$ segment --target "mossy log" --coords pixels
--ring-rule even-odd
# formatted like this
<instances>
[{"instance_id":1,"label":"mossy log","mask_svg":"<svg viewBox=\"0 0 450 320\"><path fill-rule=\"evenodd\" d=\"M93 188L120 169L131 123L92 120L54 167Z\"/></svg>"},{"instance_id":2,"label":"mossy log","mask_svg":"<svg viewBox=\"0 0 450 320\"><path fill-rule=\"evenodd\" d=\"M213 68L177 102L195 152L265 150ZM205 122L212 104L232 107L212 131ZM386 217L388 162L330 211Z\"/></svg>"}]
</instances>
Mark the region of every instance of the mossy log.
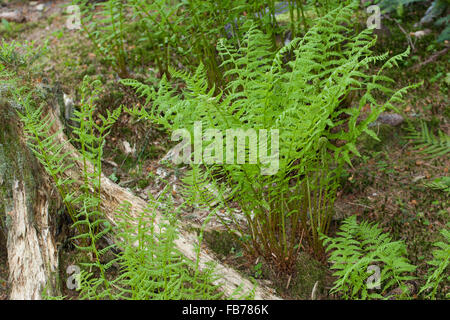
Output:
<instances>
[{"instance_id":1,"label":"mossy log","mask_svg":"<svg viewBox=\"0 0 450 320\"><path fill-rule=\"evenodd\" d=\"M23 137L20 122L14 109L9 103L0 100L0 242L0 250L6 250L9 274L9 299L41 299L44 291L53 295L58 294L56 277L58 269L58 254L54 235L56 231L54 216L52 212L54 195L52 194L50 185L37 160L26 146Z\"/></svg>"}]
</instances>

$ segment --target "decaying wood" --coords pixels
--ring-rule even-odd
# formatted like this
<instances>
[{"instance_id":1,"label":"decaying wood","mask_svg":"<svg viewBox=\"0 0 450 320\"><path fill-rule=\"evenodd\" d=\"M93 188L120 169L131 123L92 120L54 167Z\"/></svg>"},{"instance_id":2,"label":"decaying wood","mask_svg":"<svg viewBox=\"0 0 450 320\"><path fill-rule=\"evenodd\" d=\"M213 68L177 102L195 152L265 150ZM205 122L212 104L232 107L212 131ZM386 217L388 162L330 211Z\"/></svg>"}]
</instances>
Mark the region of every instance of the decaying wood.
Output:
<instances>
[{"instance_id":1,"label":"decaying wood","mask_svg":"<svg viewBox=\"0 0 450 320\"><path fill-rule=\"evenodd\" d=\"M58 294L54 280L58 267L58 255L55 243L50 210L50 199L48 195L45 180L37 165L37 161L25 146L14 110L6 103L0 101L0 117L3 121L0 125L0 217L6 238L6 247L8 260L10 299L41 299L43 290L47 289L48 294Z\"/></svg>"},{"instance_id":2,"label":"decaying wood","mask_svg":"<svg viewBox=\"0 0 450 320\"><path fill-rule=\"evenodd\" d=\"M49 220L49 204L44 195L40 195L41 198L33 209L28 208L27 203L28 195L22 181L16 180L13 189L14 206L12 211L8 213L11 218L8 233L7 245L9 272L9 281L11 285L10 299L41 299L43 288L49 289L48 293L52 292L48 285L52 280L57 270L58 264L58 258L56 248L48 222ZM34 226L36 224L40 225L38 229Z\"/></svg>"},{"instance_id":3,"label":"decaying wood","mask_svg":"<svg viewBox=\"0 0 450 320\"><path fill-rule=\"evenodd\" d=\"M271 288L259 284L255 287L253 283L246 279L233 269L224 265L211 254L202 248L199 256L200 260L199 266L202 271L208 267L208 263L213 262L216 264L216 272L221 275L221 279L215 284L220 284L223 291L227 296L231 296L239 286L243 292L250 292L254 289L255 299L259 300L274 299L280 299ZM131 203L131 215L137 217L148 208L148 204L142 199L116 184L103 175L101 181L102 210L108 220L115 225L117 220L116 211L120 205L126 202ZM180 235L176 242L177 247L181 253L189 259L194 260L197 258L196 248L197 236L185 230L180 230ZM62 132L63 127L57 115L50 110L50 113L54 119L53 132L61 132L58 136L59 142L65 144L67 151L77 155L75 158L80 158L77 150L69 143L67 143L67 138ZM65 172L67 175L76 180L80 180L80 173L82 172L83 164L80 160L77 164ZM161 222L161 214L156 212L155 224Z\"/></svg>"}]
</instances>

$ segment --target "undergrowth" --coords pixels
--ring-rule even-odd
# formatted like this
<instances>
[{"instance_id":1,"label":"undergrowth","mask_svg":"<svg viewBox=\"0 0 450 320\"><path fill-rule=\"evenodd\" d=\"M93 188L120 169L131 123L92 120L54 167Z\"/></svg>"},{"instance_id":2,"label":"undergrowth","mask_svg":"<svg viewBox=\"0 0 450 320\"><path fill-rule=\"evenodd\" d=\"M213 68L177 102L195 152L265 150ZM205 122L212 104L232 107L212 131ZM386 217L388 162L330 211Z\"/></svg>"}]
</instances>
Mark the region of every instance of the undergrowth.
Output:
<instances>
[{"instance_id":1,"label":"undergrowth","mask_svg":"<svg viewBox=\"0 0 450 320\"><path fill-rule=\"evenodd\" d=\"M376 40L369 29L354 35L353 15L358 4L354 2L350 5L336 9L317 21L304 36L296 39L279 51L274 52L269 38L252 25L238 48L224 39L218 42L217 49L227 70L224 74L227 84L224 90L209 89L205 67L201 64L193 75L172 69L171 75L184 81L186 87L180 94L165 77L157 89L133 80L122 80L147 99L146 106L128 111L138 117L161 124L170 130L187 130L191 137L207 134L203 142L194 142L194 148L203 148L207 177L197 182L206 185L214 181L224 181L222 189L230 189L234 200L238 202L244 213L247 225L224 223L231 231L241 235L240 241L252 256L263 256L286 272L293 269L299 250L309 250L318 257L322 256L322 247L318 232L327 233L333 213L333 205L339 183L339 176L345 163L350 164L352 154L359 155L354 142L364 132L375 138L376 134L367 127L381 112L400 102L407 88L395 91L386 87L392 80L382 74L383 70L394 66L408 55L409 51L391 58L374 74L366 72L372 65L388 58L386 54L374 57L371 50ZM252 159L258 149L259 161L242 164L224 159L225 142L234 144L234 140L226 141L225 133L232 129L242 132L249 139L255 139L247 130L264 130L265 135L247 148L245 140L237 143L246 147L234 151L234 159ZM360 122L361 109L367 104L371 105L371 113ZM184 159L199 164L197 149L193 160L188 154ZM382 104L374 98L374 94L386 97ZM270 143L265 140L269 133Z\"/></svg>"},{"instance_id":2,"label":"undergrowth","mask_svg":"<svg viewBox=\"0 0 450 320\"><path fill-rule=\"evenodd\" d=\"M393 241L392 237L381 229L377 224L365 222L358 223L355 215L344 220L334 239L323 235L324 243L330 253L328 259L331 264L331 269L336 270L333 274L336 278L334 285L330 292L339 294L343 299L412 299L414 293L412 280L418 279L413 275L416 268L407 258L406 244L402 241ZM438 290L443 293L443 297L449 297L448 288L449 281L448 270L450 259L450 234L448 230L441 229L443 240L435 243L435 248L432 252L434 258L427 262L431 267L425 280L425 284L419 289L418 294L425 298L436 299Z\"/></svg>"},{"instance_id":3,"label":"undergrowth","mask_svg":"<svg viewBox=\"0 0 450 320\"><path fill-rule=\"evenodd\" d=\"M155 64L159 72L169 77L169 66L179 65L188 70L201 63L205 66L209 85L223 85L223 73L226 69L220 68L215 45L220 38L227 38L236 45L240 45L243 36L248 29L249 20L269 35L274 48L280 46L275 37L289 32L294 37L307 31L311 22L310 16L323 16L338 5L339 1L332 0L324 2L315 1L310 3L303 3L303 1L289 1L281 4L273 0L253 0L249 1L239 0L225 0L217 1L193 0L179 1L165 0L147 1L135 0L131 1L111 0L100 2L81 0L74 0L73 4L81 6L81 26L84 33L92 44L98 56L111 67L122 78L129 77L135 68L141 68L150 62ZM289 23L278 23L277 14L287 11Z\"/></svg>"},{"instance_id":4,"label":"undergrowth","mask_svg":"<svg viewBox=\"0 0 450 320\"><path fill-rule=\"evenodd\" d=\"M324 237L324 243L327 247L327 251L332 250L328 260L332 263L331 269L336 270L333 275L338 277L333 288L331 289L331 293L339 292L344 299L377 299L392 298L392 295L396 295L400 298L407 298L409 294L409 289L406 282L415 278L408 274L414 271L415 267L411 265L406 257L406 245L401 241L393 241L389 234L384 233L377 225L365 222L358 224L354 215L343 221L336 238ZM399 294L386 294L398 287L402 290ZM385 296L376 291L370 289L379 289ZM374 273L376 277L371 281L370 277Z\"/></svg>"},{"instance_id":5,"label":"undergrowth","mask_svg":"<svg viewBox=\"0 0 450 320\"><path fill-rule=\"evenodd\" d=\"M411 122L406 129L408 132L404 139L409 139L414 145L414 150L423 156L424 159L433 159L446 156L450 151L450 136L439 129L436 136L428 127L426 122L422 120L420 130L415 129ZM450 177L446 176L442 176L434 179L433 181L429 181L424 183L425 186L435 190L439 190L450 194Z\"/></svg>"}]
</instances>

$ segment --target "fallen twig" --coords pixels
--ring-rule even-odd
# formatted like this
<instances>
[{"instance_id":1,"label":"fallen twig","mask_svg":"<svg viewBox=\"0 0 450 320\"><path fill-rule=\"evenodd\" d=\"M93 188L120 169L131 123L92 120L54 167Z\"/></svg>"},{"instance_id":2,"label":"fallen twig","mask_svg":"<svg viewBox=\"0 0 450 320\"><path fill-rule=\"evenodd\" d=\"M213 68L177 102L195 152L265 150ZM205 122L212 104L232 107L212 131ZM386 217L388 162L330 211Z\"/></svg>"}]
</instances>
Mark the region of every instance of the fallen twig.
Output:
<instances>
[{"instance_id":1,"label":"fallen twig","mask_svg":"<svg viewBox=\"0 0 450 320\"><path fill-rule=\"evenodd\" d=\"M418 70L424 66L430 63L434 62L441 56L445 54L449 51L450 47L450 46L448 46L442 50L439 51L430 56L428 59L413 67L413 70Z\"/></svg>"}]
</instances>

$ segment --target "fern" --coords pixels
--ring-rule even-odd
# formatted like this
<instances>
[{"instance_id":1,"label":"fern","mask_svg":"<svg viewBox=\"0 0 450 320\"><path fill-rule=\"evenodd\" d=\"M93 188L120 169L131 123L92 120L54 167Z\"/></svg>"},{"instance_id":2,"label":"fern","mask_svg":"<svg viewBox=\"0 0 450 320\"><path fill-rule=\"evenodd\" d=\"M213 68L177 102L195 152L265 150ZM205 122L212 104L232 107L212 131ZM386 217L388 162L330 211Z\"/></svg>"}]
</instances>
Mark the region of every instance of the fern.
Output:
<instances>
[{"instance_id":1,"label":"fern","mask_svg":"<svg viewBox=\"0 0 450 320\"><path fill-rule=\"evenodd\" d=\"M129 58L127 53L126 46L127 33L129 29L129 25L125 23L126 6L122 0L109 0L102 3L94 3L84 0L74 0L73 4L80 6L82 17L81 25L83 30L94 46L97 55L102 58L122 77L127 77L129 73L127 66L127 62Z\"/></svg>"},{"instance_id":2,"label":"fern","mask_svg":"<svg viewBox=\"0 0 450 320\"><path fill-rule=\"evenodd\" d=\"M419 153L425 155L424 159L433 159L438 157L447 155L450 151L450 136L439 130L437 136L435 135L429 130L426 122L422 120L421 123L421 130L417 132L411 123L407 128L408 133L404 138L411 140L416 145L413 150L418 150ZM423 183L423 185L434 190L439 190L449 194L450 190L450 185L449 178L444 176L444 177L437 178L432 181Z\"/></svg>"},{"instance_id":3,"label":"fern","mask_svg":"<svg viewBox=\"0 0 450 320\"><path fill-rule=\"evenodd\" d=\"M393 242L391 237L380 229L376 224L372 224L367 222L357 223L356 216L351 216L343 221L336 238L323 237L327 251L331 251L328 259L332 264L331 269L338 270L333 273L337 278L330 293L339 293L346 299L383 299L392 297L390 296L384 296L375 292L371 292L368 288L367 281L370 275L368 272L370 266L377 266L382 270L380 274L380 286L383 293L386 293L396 287L399 286L402 291L400 298L404 298L408 296L408 288L405 281L414 279L410 274L414 271L416 267L410 264L405 256L406 254L406 245L401 241L397 241Z\"/></svg>"},{"instance_id":4,"label":"fern","mask_svg":"<svg viewBox=\"0 0 450 320\"><path fill-rule=\"evenodd\" d=\"M415 150L419 150L420 154L425 154L427 159L434 158L445 155L450 152L450 136L446 134L439 130L437 136L432 133L429 129L425 121L421 121L421 128L420 132L416 131L412 126L408 127L409 134L405 138L412 140L415 145L416 145Z\"/></svg>"},{"instance_id":5,"label":"fern","mask_svg":"<svg viewBox=\"0 0 450 320\"><path fill-rule=\"evenodd\" d=\"M206 167L202 169L199 165L192 165L192 169L186 173L182 179L183 184L180 192L187 204L193 207L199 207L210 211L210 215L215 215L225 228L232 234L234 234L240 237L245 234L245 232L241 225L243 220L231 213L234 211L229 206L228 200L233 198L234 192L239 192L238 188L232 190L227 188L216 180L211 178L216 176L212 169ZM222 214L225 212L230 214ZM243 245L248 247L246 243ZM250 247L246 249L250 251Z\"/></svg>"},{"instance_id":6,"label":"fern","mask_svg":"<svg viewBox=\"0 0 450 320\"><path fill-rule=\"evenodd\" d=\"M118 258L118 262L121 267L122 280L120 280L124 297L129 292L129 298L136 299L178 300L193 299L217 299L222 297L217 287L211 284L219 278L214 274L213 266L201 274L196 263L185 258L177 251L175 242L178 235L175 216L167 211L167 222L162 221L156 224L152 212L158 202L152 199L149 211L142 213L137 222L127 214L125 209L119 226L120 236L124 239L119 245L123 250Z\"/></svg>"},{"instance_id":7,"label":"fern","mask_svg":"<svg viewBox=\"0 0 450 320\"><path fill-rule=\"evenodd\" d=\"M443 282L448 285L450 278L448 270L450 261L450 231L442 228L441 233L444 237L444 241L437 242L433 245L437 248L432 252L434 258L427 263L431 265L431 269L427 278L426 284L421 288L419 293L429 292L426 294L427 298L436 299L437 290ZM450 295L447 291L446 295L444 292L445 297L449 299Z\"/></svg>"},{"instance_id":8,"label":"fern","mask_svg":"<svg viewBox=\"0 0 450 320\"><path fill-rule=\"evenodd\" d=\"M140 119L145 119L161 124L170 130L187 129L193 137L195 123L201 122L203 131L210 128L218 129L224 135L228 129L279 130L279 169L275 175L262 176L260 170L268 167L268 163L224 164L209 166L210 180L222 181L230 190L240 190L232 195L244 212L247 221L245 246L251 248L251 254L264 256L286 270L291 269L302 244L303 234L317 254L321 255L321 244L316 229L326 234L332 215L332 210L340 173L345 163L351 163L351 154L359 155L355 144L357 137L364 132L376 136L367 126L385 109L400 101L407 88L394 92L385 86L390 79L380 74L370 75L365 72L371 65L387 58L387 55L373 56L371 49L375 42L369 29L354 36L352 18L359 3L353 2L350 6L340 7L332 11L311 27L304 37L295 39L287 46L278 52L274 51L269 37L265 35L254 25L250 26L239 47L224 40L218 42L217 49L223 61L221 67L227 70L224 74L227 84L224 89L210 88L206 68L201 64L193 75L183 71L171 70L171 75L184 81L187 86L180 95L164 77L156 90L136 81L124 80L123 84L134 87L138 93L146 97L147 102L144 108L135 108L128 111ZM362 122L357 121L362 108L367 102L373 106L371 114ZM341 106L349 94L361 96L357 106ZM406 52L387 61L383 69L392 67L410 52ZM390 97L382 105L374 98L374 94ZM345 145L337 146L336 140L346 141ZM249 158L250 149L246 147L245 158ZM203 141L203 149L211 142Z\"/></svg>"},{"instance_id":9,"label":"fern","mask_svg":"<svg viewBox=\"0 0 450 320\"><path fill-rule=\"evenodd\" d=\"M22 43L14 41L8 42L4 40L1 40L0 47L0 62L6 67L12 69L17 72L19 68L27 67L31 68L34 62L40 57L48 51L48 50L46 41L38 50L35 46L34 42L26 42Z\"/></svg>"},{"instance_id":10,"label":"fern","mask_svg":"<svg viewBox=\"0 0 450 320\"><path fill-rule=\"evenodd\" d=\"M284 36L289 30L294 37L308 30L308 20L313 19L305 15L305 11L316 12L310 16L322 16L339 5L348 1L329 0L324 3L298 1L279 2L272 0L226 0L216 1L194 0L179 1L163 0L148 1L134 0L108 0L100 3L84 0L72 0L73 4L80 5L82 14L82 29L93 45L96 54L111 66L123 78L135 68L141 68L154 61L160 73L170 77L169 66L180 65L187 70L200 63L204 64L210 87L223 85L223 73L227 70L220 67L215 46L220 38L227 38L236 46L241 46L243 37L251 21L267 34L272 47L279 47L277 36ZM277 21L278 13L289 12L289 25Z\"/></svg>"},{"instance_id":11,"label":"fern","mask_svg":"<svg viewBox=\"0 0 450 320\"><path fill-rule=\"evenodd\" d=\"M163 221L156 221L154 213L157 207L161 208L161 199L152 199L147 210L143 211L137 216L132 215L129 202L122 204L117 211L118 219L118 224L115 230L116 236L119 240L116 244L120 251L115 258L109 261L107 265L115 265L118 272L117 276L110 280L111 292L111 299L130 300L166 300L216 299L224 298L217 285L212 285L220 278L215 274L213 265L200 273L197 262L186 259L176 248L176 242L178 235L175 213L171 213L169 207L166 207ZM104 286L99 285L101 278L85 272L81 274L81 297L89 299L95 299L107 297L109 293ZM163 192L161 198L165 197L166 192ZM165 200L166 205L169 200Z\"/></svg>"},{"instance_id":12,"label":"fern","mask_svg":"<svg viewBox=\"0 0 450 320\"><path fill-rule=\"evenodd\" d=\"M435 190L439 190L448 193L450 193L450 177L446 176L438 178L437 178L430 182L428 182L424 183L425 186Z\"/></svg>"},{"instance_id":13,"label":"fern","mask_svg":"<svg viewBox=\"0 0 450 320\"><path fill-rule=\"evenodd\" d=\"M220 187L211 180L210 175L206 172L201 170L199 166L194 165L190 171L183 177L182 181L185 187L183 188L182 193L183 197L187 200L190 205L202 205L214 203L218 199L222 199L224 196L224 192L221 190L217 190L216 186Z\"/></svg>"},{"instance_id":14,"label":"fern","mask_svg":"<svg viewBox=\"0 0 450 320\"><path fill-rule=\"evenodd\" d=\"M88 90L93 89L93 97L98 93L98 82L93 82L91 87L90 79L85 77L82 87L82 100L80 111L76 111L74 121L80 125L74 128L75 140L81 147L82 176L83 180L80 186L70 177L64 177L65 172L74 166L73 156L65 144L59 142L58 136L62 134L60 130L52 134L52 128L54 121L49 115L44 116L42 107L36 108L33 97L33 92L23 88L16 89L13 94L17 103L22 106L23 112L17 111L24 125L24 131L28 145L47 172L53 179L73 221L73 226L79 232L73 238L75 246L81 251L91 256L91 261L83 263L86 268L98 270L102 276L98 279L88 278L89 273L85 271L83 279L88 282L90 288L96 290L103 286L106 290L107 296L99 295L98 298L112 297L109 288L109 282L106 276L106 272L110 265L101 263L101 258L112 246L101 249L98 248L98 243L101 238L110 231L110 225L103 217L101 211L101 160L105 138L110 128L118 118L121 112L120 107L106 117L100 116L102 123L98 125L93 121L94 105L94 98L87 98Z\"/></svg>"},{"instance_id":15,"label":"fern","mask_svg":"<svg viewBox=\"0 0 450 320\"><path fill-rule=\"evenodd\" d=\"M18 111L19 116L24 125L24 132L27 144L46 171L53 179L56 187L65 203L69 214L74 224L77 220L75 210L69 198L71 188L74 180L70 178L64 178L62 174L73 166L71 162L71 153L66 151L65 145L58 143L56 137L62 133L61 131L53 133L50 131L55 121L49 115L43 116L43 106L36 107L33 97L33 92L23 87L11 92L17 104L21 106L23 111ZM81 228L77 231L81 232Z\"/></svg>"}]
</instances>

